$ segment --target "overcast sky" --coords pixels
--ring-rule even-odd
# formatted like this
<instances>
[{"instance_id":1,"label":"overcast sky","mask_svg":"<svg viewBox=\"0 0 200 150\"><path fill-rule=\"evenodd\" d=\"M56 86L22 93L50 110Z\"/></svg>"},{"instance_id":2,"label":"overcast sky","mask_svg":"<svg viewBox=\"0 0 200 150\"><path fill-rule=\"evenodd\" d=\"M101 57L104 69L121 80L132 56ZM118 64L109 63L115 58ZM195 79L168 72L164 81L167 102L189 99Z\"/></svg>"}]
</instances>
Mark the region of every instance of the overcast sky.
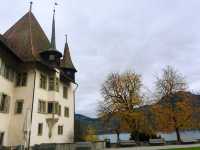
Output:
<instances>
[{"instance_id":1,"label":"overcast sky","mask_svg":"<svg viewBox=\"0 0 200 150\"><path fill-rule=\"evenodd\" d=\"M68 34L68 39L73 61L78 71L77 76L77 81L79 85L76 97L76 112L87 115L92 117L96 116L97 103L102 99L100 93L100 87L109 72L116 71L134 70L142 75L144 85L151 90L153 90L153 84L155 80L155 76L161 72L161 69L167 65L171 65L185 75L188 83L191 90L199 91L200 87L200 0L57 0L58 5L56 12L56 30L57 46L60 51L63 51L65 40L64 34ZM3 33L29 10L29 0L7 0L1 2L0 9L0 33ZM50 40L51 32L52 12L54 0L33 0L33 12L49 38Z\"/></svg>"}]
</instances>

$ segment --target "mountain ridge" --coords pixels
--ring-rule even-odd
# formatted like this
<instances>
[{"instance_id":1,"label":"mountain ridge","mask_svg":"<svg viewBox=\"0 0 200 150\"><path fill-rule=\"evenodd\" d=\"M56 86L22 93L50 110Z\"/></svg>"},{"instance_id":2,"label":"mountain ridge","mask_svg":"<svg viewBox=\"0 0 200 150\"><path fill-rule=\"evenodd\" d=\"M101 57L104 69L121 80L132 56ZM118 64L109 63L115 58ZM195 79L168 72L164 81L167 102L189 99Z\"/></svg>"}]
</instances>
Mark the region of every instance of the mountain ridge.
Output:
<instances>
[{"instance_id":1,"label":"mountain ridge","mask_svg":"<svg viewBox=\"0 0 200 150\"><path fill-rule=\"evenodd\" d=\"M80 114L75 114L75 120L76 124L77 124L81 125L83 130L86 130L86 128L90 128L88 127L95 129L98 135L99 134L109 133L113 132L113 127L114 127L116 122L112 119L106 124L110 124L106 127L105 127L101 120L101 118L94 118L90 117ZM191 93L192 92L186 92L183 94L187 94L189 96L189 100L191 101L193 107L199 107L200 109L200 95ZM141 108L144 112L145 111L151 108L153 106L151 105L145 105ZM195 115L198 116L198 114Z\"/></svg>"}]
</instances>

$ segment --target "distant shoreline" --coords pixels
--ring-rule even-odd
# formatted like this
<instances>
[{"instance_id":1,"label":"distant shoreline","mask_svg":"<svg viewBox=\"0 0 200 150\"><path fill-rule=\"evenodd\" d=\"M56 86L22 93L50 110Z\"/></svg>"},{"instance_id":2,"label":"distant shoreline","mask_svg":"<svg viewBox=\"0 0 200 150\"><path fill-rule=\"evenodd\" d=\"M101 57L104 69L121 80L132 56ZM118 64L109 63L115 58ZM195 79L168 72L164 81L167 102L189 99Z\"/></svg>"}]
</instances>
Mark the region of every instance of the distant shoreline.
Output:
<instances>
[{"instance_id":1,"label":"distant shoreline","mask_svg":"<svg viewBox=\"0 0 200 150\"><path fill-rule=\"evenodd\" d=\"M185 131L181 131L181 138L190 138L200 140L200 130L183 130ZM109 139L111 140L111 143L116 143L117 139L117 137L116 133L108 133L106 134L99 134L97 135L100 140ZM165 141L171 142L172 141L176 141L176 136L175 132L170 132L172 133L159 133L157 134L162 136L161 137L165 139ZM130 133L120 133L120 139L123 140L129 140L130 136Z\"/></svg>"}]
</instances>

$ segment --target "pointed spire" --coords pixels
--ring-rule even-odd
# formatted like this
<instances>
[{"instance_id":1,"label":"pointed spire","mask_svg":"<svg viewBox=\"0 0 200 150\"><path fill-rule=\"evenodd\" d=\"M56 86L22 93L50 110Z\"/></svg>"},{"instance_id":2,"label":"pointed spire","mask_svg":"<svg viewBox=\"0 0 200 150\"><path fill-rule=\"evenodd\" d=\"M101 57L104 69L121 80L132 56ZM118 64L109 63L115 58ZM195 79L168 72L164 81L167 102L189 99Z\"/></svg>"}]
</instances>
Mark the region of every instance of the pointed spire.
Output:
<instances>
[{"instance_id":1,"label":"pointed spire","mask_svg":"<svg viewBox=\"0 0 200 150\"><path fill-rule=\"evenodd\" d=\"M56 56L56 60L59 60L57 59L62 57L62 53L57 50L56 47L56 43L55 28L55 9L54 7L53 14L52 28L52 32L51 39L50 48L46 50L43 50L41 53L41 55L44 55L42 56L43 58L45 54L46 55L48 56L49 59L51 55L52 55Z\"/></svg>"},{"instance_id":2,"label":"pointed spire","mask_svg":"<svg viewBox=\"0 0 200 150\"><path fill-rule=\"evenodd\" d=\"M53 16L52 29L51 43L51 48L55 50L56 50L56 43L55 30L55 8L53 11Z\"/></svg>"},{"instance_id":3,"label":"pointed spire","mask_svg":"<svg viewBox=\"0 0 200 150\"><path fill-rule=\"evenodd\" d=\"M64 55L63 57L66 57L67 55L67 49L69 52L69 48L67 38L67 34L65 34L66 42L65 42Z\"/></svg>"},{"instance_id":4,"label":"pointed spire","mask_svg":"<svg viewBox=\"0 0 200 150\"><path fill-rule=\"evenodd\" d=\"M74 66L71 58L68 44L67 39L67 35L64 36L66 36L66 40L64 50L64 54L63 59L62 68L66 69L70 69L75 71L76 73L76 68Z\"/></svg>"}]
</instances>

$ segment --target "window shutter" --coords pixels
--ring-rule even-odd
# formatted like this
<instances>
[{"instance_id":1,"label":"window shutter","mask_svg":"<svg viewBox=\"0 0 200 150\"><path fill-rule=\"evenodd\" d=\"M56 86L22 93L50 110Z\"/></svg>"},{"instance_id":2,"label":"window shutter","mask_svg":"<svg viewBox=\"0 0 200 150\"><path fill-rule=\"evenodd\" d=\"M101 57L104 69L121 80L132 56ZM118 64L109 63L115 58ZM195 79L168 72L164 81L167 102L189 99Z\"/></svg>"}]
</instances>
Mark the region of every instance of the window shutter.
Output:
<instances>
[{"instance_id":1,"label":"window shutter","mask_svg":"<svg viewBox=\"0 0 200 150\"><path fill-rule=\"evenodd\" d=\"M6 96L6 105L5 112L8 113L9 113L10 103L10 96Z\"/></svg>"},{"instance_id":2,"label":"window shutter","mask_svg":"<svg viewBox=\"0 0 200 150\"><path fill-rule=\"evenodd\" d=\"M2 106L2 94L4 94L0 92L0 109L2 109L1 106L2 108L1 104Z\"/></svg>"},{"instance_id":3,"label":"window shutter","mask_svg":"<svg viewBox=\"0 0 200 150\"><path fill-rule=\"evenodd\" d=\"M52 111L54 115L56 111L55 112L56 108L55 103L53 103L53 111Z\"/></svg>"},{"instance_id":4,"label":"window shutter","mask_svg":"<svg viewBox=\"0 0 200 150\"><path fill-rule=\"evenodd\" d=\"M45 109L44 113L48 113L47 108L47 104L49 103L45 102L44 101Z\"/></svg>"}]
</instances>

